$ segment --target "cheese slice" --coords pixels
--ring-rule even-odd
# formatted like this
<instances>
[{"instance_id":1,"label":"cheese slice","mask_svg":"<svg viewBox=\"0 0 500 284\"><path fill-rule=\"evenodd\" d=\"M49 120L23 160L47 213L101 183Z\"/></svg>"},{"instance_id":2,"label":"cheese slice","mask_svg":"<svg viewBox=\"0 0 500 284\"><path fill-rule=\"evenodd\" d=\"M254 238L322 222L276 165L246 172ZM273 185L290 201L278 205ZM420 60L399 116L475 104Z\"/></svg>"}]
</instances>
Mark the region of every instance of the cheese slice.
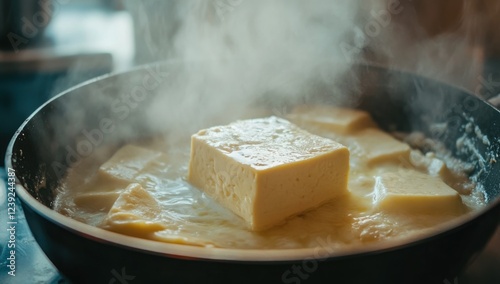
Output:
<instances>
[{"instance_id":1,"label":"cheese slice","mask_svg":"<svg viewBox=\"0 0 500 284\"><path fill-rule=\"evenodd\" d=\"M162 153L129 144L119 149L110 159L100 166L98 173L100 179L105 183L107 182L110 185L108 190L115 188L124 188L135 180L135 179L139 174L147 165L149 163L162 156Z\"/></svg>"},{"instance_id":2,"label":"cheese slice","mask_svg":"<svg viewBox=\"0 0 500 284\"><path fill-rule=\"evenodd\" d=\"M321 128L321 129L335 132L339 134L344 134L351 133L358 130L371 127L377 127L375 123L368 112L356 109L342 108L330 106L322 106L302 105L293 109L291 113L287 115L287 118L300 126L315 126Z\"/></svg>"},{"instance_id":3,"label":"cheese slice","mask_svg":"<svg viewBox=\"0 0 500 284\"><path fill-rule=\"evenodd\" d=\"M287 218L317 206L331 199L347 193L347 181L349 169L349 152L346 147L331 140L308 133L286 120L275 117L238 121L228 125L214 127L200 131L192 136L191 145L191 157L189 167L188 180L224 206L243 218L252 230L263 230L283 222Z\"/></svg>"},{"instance_id":4,"label":"cheese slice","mask_svg":"<svg viewBox=\"0 0 500 284\"><path fill-rule=\"evenodd\" d=\"M454 190L437 177L432 177L426 174L411 170L402 169L396 172L388 172L376 177L374 196L374 202L377 208L384 211L401 214L444 214L457 215L464 212L464 207L460 195Z\"/></svg>"},{"instance_id":5,"label":"cheese slice","mask_svg":"<svg viewBox=\"0 0 500 284\"><path fill-rule=\"evenodd\" d=\"M159 204L154 197L139 184L135 183L132 183L120 194L109 211L107 216L103 222L102 227L109 230L133 236L145 236L165 228L161 220L161 214L162 210Z\"/></svg>"},{"instance_id":6,"label":"cheese slice","mask_svg":"<svg viewBox=\"0 0 500 284\"><path fill-rule=\"evenodd\" d=\"M360 131L353 135L352 143L349 143L351 152L356 156L361 158L367 162L367 164L372 165L376 163L391 161L403 164L408 163L410 150L410 147L406 144L396 139L390 135L379 129L373 128L369 128Z\"/></svg>"},{"instance_id":7,"label":"cheese slice","mask_svg":"<svg viewBox=\"0 0 500 284\"><path fill-rule=\"evenodd\" d=\"M120 193L119 191L111 191L109 192L89 192L77 195L74 198L74 202L78 207L93 211L101 211L105 212L109 210L115 202L118 197L119 197Z\"/></svg>"}]
</instances>

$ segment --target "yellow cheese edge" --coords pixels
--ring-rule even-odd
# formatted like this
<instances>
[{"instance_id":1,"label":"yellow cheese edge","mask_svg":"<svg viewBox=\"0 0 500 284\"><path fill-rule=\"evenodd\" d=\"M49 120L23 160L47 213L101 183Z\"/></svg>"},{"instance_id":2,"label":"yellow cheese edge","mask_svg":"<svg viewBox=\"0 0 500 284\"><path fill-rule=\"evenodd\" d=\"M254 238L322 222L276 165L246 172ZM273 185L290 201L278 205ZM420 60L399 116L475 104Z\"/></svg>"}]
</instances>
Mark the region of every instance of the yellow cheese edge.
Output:
<instances>
[{"instance_id":1,"label":"yellow cheese edge","mask_svg":"<svg viewBox=\"0 0 500 284\"><path fill-rule=\"evenodd\" d=\"M346 147L342 146L332 151L302 161L298 161L261 170L255 169L248 165L238 163L217 149L213 148L204 141L193 135L191 139L191 153L200 153L204 148L209 150L208 161L199 161L199 155L191 155L187 179L190 183L199 188L212 198L228 209L245 220L251 230L261 231L284 222L288 218L318 206L338 196L348 194L347 186L349 171L349 151ZM283 175L287 177L278 179L279 182L284 183L288 180L293 181L300 180L305 181L311 178L318 185L331 184L332 195L327 198L309 200L310 204L298 201L293 204L290 210L284 210L282 214L277 215L273 212L291 204L283 202L282 198L286 198L286 189L289 185L282 186L269 184L269 180L273 179L273 175ZM326 175L326 177L317 177L309 171L304 170L302 166L315 166L319 168L314 172L318 172L320 168L333 168L337 165L344 165L343 169L339 170L331 169L332 174ZM321 159L326 159L328 165L317 161ZM227 186L234 185L239 181L239 186ZM232 174L235 170L239 170L237 174ZM210 168L210 172L205 171ZM337 175L332 173L337 171Z\"/></svg>"}]
</instances>

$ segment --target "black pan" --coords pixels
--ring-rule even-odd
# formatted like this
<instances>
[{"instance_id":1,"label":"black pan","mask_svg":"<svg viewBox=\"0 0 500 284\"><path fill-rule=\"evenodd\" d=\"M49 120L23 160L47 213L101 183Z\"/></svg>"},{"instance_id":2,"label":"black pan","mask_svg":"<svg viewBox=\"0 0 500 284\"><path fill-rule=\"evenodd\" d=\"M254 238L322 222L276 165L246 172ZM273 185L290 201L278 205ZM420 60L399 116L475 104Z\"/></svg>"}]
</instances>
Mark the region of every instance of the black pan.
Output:
<instances>
[{"instance_id":1,"label":"black pan","mask_svg":"<svg viewBox=\"0 0 500 284\"><path fill-rule=\"evenodd\" d=\"M57 96L38 109L20 128L13 138L7 151L6 166L15 169L18 185L17 194L21 201L30 228L36 240L54 265L71 281L85 283L453 283L454 279L486 244L498 224L500 209L500 164L495 161L500 151L500 112L487 103L460 89L412 74L374 66L356 65L346 83L360 86L352 91L350 103L359 108L368 110L382 127L389 130L408 131L422 131L430 137L445 144L455 157L474 163L475 167L472 173L484 191L488 204L484 209L456 220L423 239L415 239L404 242L385 243L349 251L329 252L326 247L313 250L264 251L252 250L211 249L171 244L163 244L116 234L72 220L52 210L55 190L69 165L79 159L67 148L78 149L86 138L82 134L83 130L102 129L103 136L96 135L90 148L117 146L127 140L150 136L159 131L146 123L144 107L147 107L159 84L169 84L176 80L178 63L166 63L139 68L127 73L102 78L80 85ZM138 86L147 91L137 99L144 103L129 105L127 116L111 107L113 99L122 98L125 90L130 90ZM489 145L472 131L467 131L465 125L471 121L489 138ZM477 150L473 153L457 144L457 138L466 135ZM101 124L104 118L115 122L113 131L106 134ZM94 95L108 98L110 103L92 103ZM72 122L69 117L76 112L82 112L80 123ZM132 135L121 131L122 126L132 127L136 130Z\"/></svg>"}]
</instances>

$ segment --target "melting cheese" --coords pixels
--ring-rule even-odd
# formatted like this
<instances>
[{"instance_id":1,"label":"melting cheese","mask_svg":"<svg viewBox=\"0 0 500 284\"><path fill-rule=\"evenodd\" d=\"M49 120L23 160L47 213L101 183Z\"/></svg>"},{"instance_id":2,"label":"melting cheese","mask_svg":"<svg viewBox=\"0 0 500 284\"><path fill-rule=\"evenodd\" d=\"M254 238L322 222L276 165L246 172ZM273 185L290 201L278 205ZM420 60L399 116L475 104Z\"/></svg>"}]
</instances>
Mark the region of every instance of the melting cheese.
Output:
<instances>
[{"instance_id":1,"label":"melting cheese","mask_svg":"<svg viewBox=\"0 0 500 284\"><path fill-rule=\"evenodd\" d=\"M364 161L369 164L372 164L389 161L400 163L408 161L410 151L410 147L406 144L398 140L381 130L372 128L368 128L353 134L351 144L354 152L359 152L357 156L361 156Z\"/></svg>"},{"instance_id":2,"label":"melting cheese","mask_svg":"<svg viewBox=\"0 0 500 284\"><path fill-rule=\"evenodd\" d=\"M270 118L243 120L224 126L218 126L203 130L192 136L191 157L188 180L217 201L244 219L252 230L262 230L283 222L287 218L320 205L336 197L347 193L347 181L349 169L349 151L345 146L328 139L311 134L282 119L271 117Z\"/></svg>"},{"instance_id":3,"label":"melting cheese","mask_svg":"<svg viewBox=\"0 0 500 284\"><path fill-rule=\"evenodd\" d=\"M265 249L302 248L319 246L318 240L326 240L333 249L413 236L457 217L480 205L477 200L464 194L460 195L446 185L463 181L455 175L448 175L449 170L436 157L423 155L408 155L409 147L376 127L368 114L360 111L325 107L306 107L296 111L295 122L308 131L340 142L350 150L350 171L348 181L348 194L338 195L318 207L300 213L269 229L262 231L249 230L248 221L256 216L248 213L249 218L241 218L236 210L226 208L188 181L190 144L188 139L179 145L145 142L138 146L126 145L102 165L96 162L100 156L90 157L71 170L56 199L54 209L82 222L123 233L153 240L194 245L232 248ZM271 185L254 182L250 177L267 176L290 195L290 201L311 195L311 188L295 189L292 176L307 184L307 173L327 173L322 167L306 166L307 159L329 160L321 155L337 152L332 145L318 138L311 138L325 144L326 148L301 160L287 153L290 149L275 154L266 147L262 148L266 155L254 159L240 142L246 130L256 135L251 126L235 125L241 128L237 138L236 131L224 138L215 139L216 135L224 135L225 131L213 129L204 134L211 139L202 140L203 132L196 136L195 147L200 147L202 156L192 168L191 180L197 179L194 175L204 175L197 184L202 189L204 182L219 190L218 197L244 199L234 202L248 212L257 212L251 205L280 208L286 201L267 194ZM252 190L271 200L269 204L259 203L258 196L249 196L247 202L243 193L234 194L236 185L248 184ZM285 147L292 147L294 139L288 138L282 142ZM263 225L266 221L263 216L253 219ZM271 133L280 141L279 133ZM253 134L244 139L251 142ZM446 184L437 179L445 177ZM298 134L291 130L290 137ZM276 145L275 151L282 149ZM82 177L82 172L90 172ZM467 202L463 205L459 198ZM346 189L340 188L339 193ZM305 142L310 140L295 140Z\"/></svg>"},{"instance_id":4,"label":"melting cheese","mask_svg":"<svg viewBox=\"0 0 500 284\"><path fill-rule=\"evenodd\" d=\"M387 172L376 177L376 181L374 193L374 201L377 207L382 210L400 214L432 214L457 215L464 212L464 207L460 195L441 180L413 170L406 170L402 169L396 172Z\"/></svg>"},{"instance_id":5,"label":"melting cheese","mask_svg":"<svg viewBox=\"0 0 500 284\"><path fill-rule=\"evenodd\" d=\"M161 222L161 218L162 210L159 204L154 197L139 184L135 183L132 183L120 194L112 206L103 222L102 227L109 230L135 236L146 236L153 232L159 231L165 229L165 225Z\"/></svg>"},{"instance_id":6,"label":"melting cheese","mask_svg":"<svg viewBox=\"0 0 500 284\"><path fill-rule=\"evenodd\" d=\"M147 164L161 155L160 153L132 145L126 145L121 148L106 162L100 166L98 173L102 178L110 180L115 180L120 183L128 184L132 182L134 179Z\"/></svg>"},{"instance_id":7,"label":"melting cheese","mask_svg":"<svg viewBox=\"0 0 500 284\"><path fill-rule=\"evenodd\" d=\"M377 126L371 117L367 112L355 109L341 108L330 106L314 106L302 105L304 106L299 106L293 109L291 113L287 115L287 118L301 126L303 125L309 128L312 126L317 127L323 130L337 132L335 133L346 134L351 133L357 130Z\"/></svg>"}]
</instances>

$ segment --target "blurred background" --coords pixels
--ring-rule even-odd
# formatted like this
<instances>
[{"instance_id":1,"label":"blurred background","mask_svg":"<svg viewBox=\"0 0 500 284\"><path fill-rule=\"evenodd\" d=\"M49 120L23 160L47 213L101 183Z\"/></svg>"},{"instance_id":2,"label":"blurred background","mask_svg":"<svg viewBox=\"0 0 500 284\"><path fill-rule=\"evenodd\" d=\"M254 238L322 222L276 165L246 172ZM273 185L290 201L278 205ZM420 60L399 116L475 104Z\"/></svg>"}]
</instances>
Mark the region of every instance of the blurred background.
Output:
<instances>
[{"instance_id":1,"label":"blurred background","mask_svg":"<svg viewBox=\"0 0 500 284\"><path fill-rule=\"evenodd\" d=\"M143 1L127 0L0 0L0 158L0 168L4 163L3 156L8 143L14 132L29 115L48 99L66 89L92 78L112 72L120 72L142 64L175 57L174 38L185 16L179 6L186 5L184 1L147 0ZM392 67L405 69L467 88L476 95L495 103L500 102L500 0L394 0L366 1L360 0L359 10L351 39L347 41L348 52L355 51L357 60L375 61ZM500 283L500 273L494 269L500 262L500 234L498 233L489 248L467 272L460 283ZM207 0L207 11L199 17L205 17L207 25L219 24L215 16L223 9L230 11L245 4L245 0ZM50 264L41 256L40 265L50 270ZM346 52L340 46L332 46L332 52ZM57 277L57 271L53 271L46 275Z\"/></svg>"},{"instance_id":2,"label":"blurred background","mask_svg":"<svg viewBox=\"0 0 500 284\"><path fill-rule=\"evenodd\" d=\"M89 79L112 71L123 70L131 66L134 58L134 39L133 22L129 12L124 11L123 2L108 0L59 0L21 1L1 0L0 7L0 156L4 156L4 151L10 138L23 121L39 106L49 98L63 90Z\"/></svg>"}]
</instances>

